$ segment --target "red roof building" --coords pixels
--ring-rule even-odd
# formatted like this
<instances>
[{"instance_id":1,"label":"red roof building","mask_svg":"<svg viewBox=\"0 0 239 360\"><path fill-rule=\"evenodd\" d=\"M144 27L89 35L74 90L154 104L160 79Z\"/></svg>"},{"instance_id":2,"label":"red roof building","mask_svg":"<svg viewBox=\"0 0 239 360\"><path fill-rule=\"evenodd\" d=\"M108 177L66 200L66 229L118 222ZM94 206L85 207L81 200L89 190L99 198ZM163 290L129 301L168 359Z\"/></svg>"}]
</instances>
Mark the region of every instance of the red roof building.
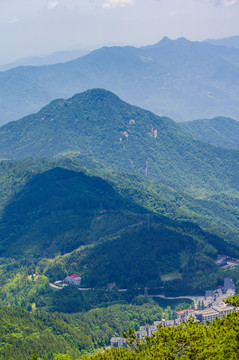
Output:
<instances>
[{"instance_id":1,"label":"red roof building","mask_svg":"<svg viewBox=\"0 0 239 360\"><path fill-rule=\"evenodd\" d=\"M79 286L81 283L81 278L80 276L76 274L73 274L65 278L65 281L70 284L73 285Z\"/></svg>"}]
</instances>

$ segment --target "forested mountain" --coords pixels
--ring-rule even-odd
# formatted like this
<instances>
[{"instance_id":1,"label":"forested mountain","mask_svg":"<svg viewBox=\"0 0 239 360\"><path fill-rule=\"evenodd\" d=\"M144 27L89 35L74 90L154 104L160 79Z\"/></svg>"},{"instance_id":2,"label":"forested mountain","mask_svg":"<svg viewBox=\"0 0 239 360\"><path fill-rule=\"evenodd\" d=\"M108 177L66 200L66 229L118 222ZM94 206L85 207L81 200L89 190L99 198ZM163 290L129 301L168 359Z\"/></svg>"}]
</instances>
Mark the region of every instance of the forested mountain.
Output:
<instances>
[{"instance_id":1,"label":"forested mountain","mask_svg":"<svg viewBox=\"0 0 239 360\"><path fill-rule=\"evenodd\" d=\"M42 256L47 257L71 251L81 246L91 242L99 236L102 237L126 227L137 222L132 213L132 219L126 220L121 225L120 218L124 218L123 212L134 213L132 212L143 213L147 210L118 194L109 183L98 177L87 176L83 173L56 167L33 177L17 195L12 198L3 211L1 225L1 248L2 254L14 255L27 254L37 257ZM105 219L105 224L96 220L100 216ZM98 221L101 226L96 226Z\"/></svg>"},{"instance_id":2,"label":"forested mountain","mask_svg":"<svg viewBox=\"0 0 239 360\"><path fill-rule=\"evenodd\" d=\"M107 346L112 336L119 336L130 326L138 331L140 325L146 325L156 320L160 320L162 316L162 309L156 305L148 304L141 306L117 305L109 307L105 309L98 309L92 310L87 313L79 313L71 315L57 313L51 314L44 312L37 312L33 314L21 309L14 309L3 307L0 310L1 329L0 338L1 343L0 354L1 359L14 360L23 360L30 359L34 353L38 353L43 359L53 359L54 354L68 352L69 355L76 356L86 352L92 351L97 347Z\"/></svg>"},{"instance_id":3,"label":"forested mountain","mask_svg":"<svg viewBox=\"0 0 239 360\"><path fill-rule=\"evenodd\" d=\"M0 73L0 120L2 124L33 112L38 111L41 107L57 97L68 97L78 92L97 87L105 88L115 92L125 100L148 109L157 113L169 116L178 121L185 121L200 117L209 118L220 115L227 116L238 119L239 110L238 106L239 50L216 46L207 43L191 42L183 38L174 41L164 37L158 44L139 48L129 47L104 47L78 59L67 63L40 67L19 67Z\"/></svg>"},{"instance_id":4,"label":"forested mountain","mask_svg":"<svg viewBox=\"0 0 239 360\"><path fill-rule=\"evenodd\" d=\"M1 190L0 195L2 207L0 221L1 236L0 289L0 297L2 305L10 304L28 308L35 304L37 308L43 308L53 311L79 311L106 301L119 301L121 292L105 300L94 291L84 299L79 291L73 292L63 288L59 297L49 286L49 281L61 280L72 273L81 273L83 286L104 289L109 282L116 282L117 286L132 289L136 286L164 286L164 291L170 294L198 293L221 284L224 276L232 276L236 283L239 279L238 271L230 272L222 270L216 265L217 255L222 253L239 258L239 251L236 239L238 224L236 219L237 205L227 199L226 206L216 200L199 201L169 187L157 184L133 175L113 172L105 167L99 170L97 162L80 155L76 155L71 159L63 158L56 161L39 160L1 161L0 166ZM219 234L221 238L199 228L195 223L201 224L204 228ZM234 246L228 244L222 239L229 228L227 238ZM105 179L91 175L93 170L102 174ZM164 282L163 277L171 276L176 280ZM32 280L31 273L38 274ZM87 164L92 170L85 170ZM69 308L69 298L72 304ZM182 221L172 221L178 219Z\"/></svg>"},{"instance_id":5,"label":"forested mountain","mask_svg":"<svg viewBox=\"0 0 239 360\"><path fill-rule=\"evenodd\" d=\"M191 133L194 138L203 142L218 146L219 147L231 149L239 150L239 121L234 120L230 118L221 117L217 117L212 119L203 119L197 120L181 123L181 124L187 131Z\"/></svg>"},{"instance_id":6,"label":"forested mountain","mask_svg":"<svg viewBox=\"0 0 239 360\"><path fill-rule=\"evenodd\" d=\"M0 313L4 325L2 335L4 345L0 349L0 356L9 358L30 356L30 349L52 360L54 353L70 351L72 357L78 356L83 349L92 350L94 346L106 345L112 333L116 335L130 322L136 327L141 323L141 313L135 316L133 308L124 307L122 321L117 322L121 310L115 307L116 321L111 328L108 324L114 315L105 308L85 315L48 315L40 311L74 313L119 302L130 303L147 287L168 295L202 294L206 290L221 285L224 277L231 277L239 285L239 269L221 269L216 262L219 253L239 258L238 233L238 173L239 151L219 148L196 140L184 128L168 118L157 116L150 112L126 103L112 93L103 89L92 89L66 100L56 99L37 113L7 124L0 128L0 266L0 306L18 306L37 313L28 314L20 310L10 310ZM74 287L55 288L48 286L50 282L63 279L74 272L82 277L82 286L89 289L83 292ZM155 312L146 309L142 316L146 322ZM116 285L112 291L107 289L108 283ZM34 332L28 331L30 322ZM103 334L98 327L105 329ZM85 323L92 322L92 327Z\"/></svg>"},{"instance_id":7,"label":"forested mountain","mask_svg":"<svg viewBox=\"0 0 239 360\"><path fill-rule=\"evenodd\" d=\"M37 157L41 156L52 157L58 154L77 151L83 153L88 154L105 165L117 170L136 173L169 185L176 184L179 189L184 190L187 186L187 192L192 193L197 189L211 191L229 190L233 188L238 189L237 177L238 171L239 153L235 151L224 150L193 140L191 136L169 118L159 117L150 112L130 105L122 101L114 94L102 89L93 89L77 95L67 100L56 100L44 108L38 113L8 124L0 128L0 153L2 158L20 158L32 156Z\"/></svg>"}]
</instances>

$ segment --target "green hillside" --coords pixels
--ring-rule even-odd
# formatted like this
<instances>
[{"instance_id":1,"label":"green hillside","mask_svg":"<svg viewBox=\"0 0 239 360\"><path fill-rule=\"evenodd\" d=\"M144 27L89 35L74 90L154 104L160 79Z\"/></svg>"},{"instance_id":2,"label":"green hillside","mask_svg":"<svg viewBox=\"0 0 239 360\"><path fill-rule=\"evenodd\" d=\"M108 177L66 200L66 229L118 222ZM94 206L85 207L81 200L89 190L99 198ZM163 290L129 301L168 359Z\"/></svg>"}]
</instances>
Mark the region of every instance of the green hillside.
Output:
<instances>
[{"instance_id":1,"label":"green hillside","mask_svg":"<svg viewBox=\"0 0 239 360\"><path fill-rule=\"evenodd\" d=\"M230 118L221 117L217 117L212 119L206 119L190 121L185 123L179 124L185 129L197 140L223 148L239 150L239 121L234 120Z\"/></svg>"},{"instance_id":2,"label":"green hillside","mask_svg":"<svg viewBox=\"0 0 239 360\"><path fill-rule=\"evenodd\" d=\"M214 233L223 234L227 227L219 227L220 218L223 222L223 214L229 212L231 206L225 207L221 216L216 203L208 201L207 206L200 206L195 199L179 194L165 186L160 186L136 176L113 172L101 167L105 180L86 171L79 159L97 170L99 165L89 158L75 154L75 159L60 159L56 161L38 160L3 161L0 165L2 209L0 221L1 236L0 240L1 252L1 262L0 299L2 305L10 304L28 308L33 304L40 308L62 311L89 309L87 302L95 306L102 302L123 300L117 294L107 300L96 294L85 298L78 292L71 294L68 289L61 290L60 296L49 287L49 281L61 280L71 273L81 273L83 286L105 289L109 282L116 282L117 286L132 289L136 286L164 286L167 293L197 293L220 284L227 273L216 265L217 254L223 253L239 257L238 246L229 245L221 238L200 229L195 223L201 223L207 228L209 223L214 221ZM228 226L231 230L230 241L236 245L236 223L233 231L233 213L231 209L231 222L228 214ZM163 275L177 274L175 281L163 283ZM202 223L204 211L207 215L209 203L212 211ZM231 276L238 282L239 274L236 270ZM69 308L68 298L75 299ZM33 273L38 275L31 281ZM170 217L181 221L174 221Z\"/></svg>"},{"instance_id":3,"label":"green hillside","mask_svg":"<svg viewBox=\"0 0 239 360\"><path fill-rule=\"evenodd\" d=\"M189 223L177 223L158 216L151 216L149 230L147 226L147 217L138 215L138 222L117 233L94 243L65 256L59 256L52 260L48 261L44 271L51 281L59 280L65 277L67 268L67 273L81 272L83 277L83 285L91 287L104 287L110 282L115 282L121 288L131 288L137 286L157 287L163 285L163 275L174 273L180 273L178 284L175 288L175 292L183 294L191 292L198 293L209 287L216 286L219 279L216 274L219 270L215 262L218 253L225 253L238 256L238 248L232 248L219 238L204 232ZM169 282L169 287L174 285Z\"/></svg>"},{"instance_id":4,"label":"green hillside","mask_svg":"<svg viewBox=\"0 0 239 360\"><path fill-rule=\"evenodd\" d=\"M0 336L0 358L4 360L30 360L33 354L38 353L43 359L53 359L54 354L63 353L67 353L73 356L78 356L82 353L92 351L96 348L108 345L112 336L120 336L130 326L137 330L139 326L149 324L155 320L160 320L162 316L162 310L159 306L150 304L140 306L118 305L109 307L105 309L98 309L92 310L87 313L78 313L73 315L69 315L60 313L51 314L43 312L30 313L24 310L5 307L1 307L0 312L1 329Z\"/></svg>"},{"instance_id":5,"label":"green hillside","mask_svg":"<svg viewBox=\"0 0 239 360\"><path fill-rule=\"evenodd\" d=\"M108 345L112 336L119 336L129 328L128 342L134 342L135 335L134 330L138 330L140 325L147 325L162 318L163 310L157 306L148 304L141 306L112 306L106 309L97 309L84 314L65 315L60 313L50 314L40 312L32 314L20 309L0 308L1 330L1 340L0 355L2 360L30 360L34 359L53 360L102 360L123 359L130 360L163 358L168 360L185 358L198 360L211 358L225 360L238 358L238 312L234 312L222 319L217 319L206 326L202 324L194 324L192 320L175 327L159 327L157 333L145 342L137 340L135 349L131 350L123 348L102 350L103 346ZM94 354L81 355L97 348L102 347ZM238 306L238 296L228 300Z\"/></svg>"},{"instance_id":6,"label":"green hillside","mask_svg":"<svg viewBox=\"0 0 239 360\"><path fill-rule=\"evenodd\" d=\"M145 208L147 212L160 214L179 221L190 221L197 224L205 230L214 233L223 238L233 243L237 244L238 232L238 195L235 191L203 193L199 191L196 195L191 195L187 193L187 188L179 191L177 184L169 186L134 174L127 174L124 172L116 172L104 166L99 162L88 156L78 153L67 153L67 155L56 160L38 159L0 161L0 202L2 210L13 201L14 205L20 191L22 197L25 190L28 191L28 182L38 174L59 167L100 177L110 183L119 194L141 208ZM44 185L43 179L47 179L47 175L43 175L41 185ZM42 201L46 205L48 200L43 198ZM68 187L64 193L68 197L67 192ZM51 226L49 220L47 225Z\"/></svg>"},{"instance_id":7,"label":"green hillside","mask_svg":"<svg viewBox=\"0 0 239 360\"><path fill-rule=\"evenodd\" d=\"M56 100L36 114L8 124L0 128L0 153L2 158L15 158L33 156L45 156L50 157L69 151L78 151L88 154L108 167L126 172L133 172L169 184L177 184L178 188L192 193L196 189L202 193L209 190L213 191L228 190L233 187L237 188L239 152L229 151L203 144L194 140L169 118L161 118L149 112L130 105L122 101L115 95L105 90L95 89L79 94L68 100Z\"/></svg>"},{"instance_id":8,"label":"green hillside","mask_svg":"<svg viewBox=\"0 0 239 360\"><path fill-rule=\"evenodd\" d=\"M118 194L109 183L97 177L88 176L81 172L76 172L56 167L33 177L13 199L8 203L4 209L0 223L1 233L1 254L16 255L27 254L36 256L50 256L71 251L90 242L99 236L109 234L114 228L119 229L135 222L133 212L146 212L143 208ZM97 218L106 214L111 222L97 225ZM127 211L132 213L128 220L121 224L120 218Z\"/></svg>"}]
</instances>

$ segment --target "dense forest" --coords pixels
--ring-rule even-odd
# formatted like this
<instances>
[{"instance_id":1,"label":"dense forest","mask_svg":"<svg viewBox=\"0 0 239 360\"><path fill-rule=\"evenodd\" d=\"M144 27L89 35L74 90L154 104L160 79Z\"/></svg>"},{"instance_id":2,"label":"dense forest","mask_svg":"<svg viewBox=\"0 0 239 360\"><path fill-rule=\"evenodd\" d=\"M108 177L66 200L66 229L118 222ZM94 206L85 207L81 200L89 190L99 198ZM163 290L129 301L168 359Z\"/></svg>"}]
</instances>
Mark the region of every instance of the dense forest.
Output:
<instances>
[{"instance_id":1,"label":"dense forest","mask_svg":"<svg viewBox=\"0 0 239 360\"><path fill-rule=\"evenodd\" d=\"M105 308L95 309L85 313L77 313L70 315L59 313L50 314L42 311L31 313L21 309L5 307L0 307L0 320L1 324L0 341L0 358L10 360L23 360L30 359L32 354L36 352L45 359L53 359L55 353L68 353L74 356L78 356L83 353L94 351L98 347L108 346L112 336L120 336L129 326L138 331L139 326L150 324L156 320L161 320L165 312L159 306L152 303L147 303L140 306L132 305L115 305Z\"/></svg>"},{"instance_id":2,"label":"dense forest","mask_svg":"<svg viewBox=\"0 0 239 360\"><path fill-rule=\"evenodd\" d=\"M178 197L171 203L167 197L167 193L153 183L137 176L114 172L104 168L98 169L98 163L86 157L77 157L52 160L35 160L1 161L1 196L2 209L0 222L1 234L1 255L0 264L1 274L0 305L17 305L29 310L33 307L62 312L83 311L110 301L126 301L128 304L137 293L136 288L153 287L159 288L163 286L164 292L169 295L185 295L202 293L207 289L222 285L224 277L231 276L238 287L239 270L223 270L216 265L217 255L222 253L239 258L238 246L223 240L223 232L216 226L220 237L203 230L194 223L200 223L199 219L203 217L203 211L195 207L195 213L181 206L185 198ZM82 286L99 289L92 301L92 293L83 294L71 288L64 288L60 294L49 286L49 282L63 279L72 273L79 273L82 278ZM126 298L117 290L108 295L105 291L109 282L115 282L117 288L129 288ZM74 299L72 307L68 306L68 298ZM208 217L208 222L214 217L212 213ZM188 207L193 206L188 198ZM164 281L165 276L173 280ZM201 224L206 226L206 220ZM219 209L215 205L215 212Z\"/></svg>"},{"instance_id":3,"label":"dense forest","mask_svg":"<svg viewBox=\"0 0 239 360\"><path fill-rule=\"evenodd\" d=\"M239 145L238 141L239 135L239 122L233 119L224 117L217 117L212 119L203 119L186 122L180 124L184 128L196 139L204 142L224 148L239 150Z\"/></svg>"}]
</instances>

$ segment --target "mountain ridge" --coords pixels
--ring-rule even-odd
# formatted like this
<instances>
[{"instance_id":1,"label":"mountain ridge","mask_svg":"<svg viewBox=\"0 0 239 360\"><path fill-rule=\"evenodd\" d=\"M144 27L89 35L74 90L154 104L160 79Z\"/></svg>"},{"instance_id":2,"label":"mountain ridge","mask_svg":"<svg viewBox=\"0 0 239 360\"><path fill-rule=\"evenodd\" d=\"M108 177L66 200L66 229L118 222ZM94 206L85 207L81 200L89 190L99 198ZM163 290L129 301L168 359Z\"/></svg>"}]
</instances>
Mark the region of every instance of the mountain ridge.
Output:
<instances>
[{"instance_id":1,"label":"mountain ridge","mask_svg":"<svg viewBox=\"0 0 239 360\"><path fill-rule=\"evenodd\" d=\"M239 48L239 36L237 35L229 37L228 37L217 39L208 39L204 41L214 45L219 46L225 46L235 48Z\"/></svg>"},{"instance_id":2,"label":"mountain ridge","mask_svg":"<svg viewBox=\"0 0 239 360\"><path fill-rule=\"evenodd\" d=\"M183 128L187 130L195 139L217 146L229 149L239 150L239 121L230 118L222 117L217 117L212 119L203 119L195 120L180 124Z\"/></svg>"},{"instance_id":3,"label":"mountain ridge","mask_svg":"<svg viewBox=\"0 0 239 360\"><path fill-rule=\"evenodd\" d=\"M105 47L94 51L87 55L64 64L51 65L40 67L22 67L13 69L0 73L0 119L2 124L38 110L55 98L72 96L76 93L91 88L105 88L116 93L125 100L148 109L162 115L167 115L178 121L183 121L201 117L211 117L220 115L238 118L239 114L237 92L238 83L235 79L239 77L239 50L212 45L208 43L193 42L183 39L174 40L164 39L157 44L139 48L131 47ZM225 80L229 86L224 85Z\"/></svg>"},{"instance_id":4,"label":"mountain ridge","mask_svg":"<svg viewBox=\"0 0 239 360\"><path fill-rule=\"evenodd\" d=\"M107 166L127 172L134 172L140 175L156 178L160 181L176 183L180 186L188 185L189 190L192 185L213 188L215 184L224 183L224 187L230 187L236 184L233 179L237 176L238 151L230 150L225 150L208 145L206 146L195 140L178 125L170 119L163 117L159 117L148 111L128 104L112 93L103 89L92 89L74 96L67 100L59 99L54 101L37 113L3 126L0 130L0 151L1 157L10 158L22 158L32 156L38 157L42 156L51 157L69 151L79 151L90 155ZM204 180L197 178L199 169ZM213 169L211 161L214 165Z\"/></svg>"}]
</instances>

